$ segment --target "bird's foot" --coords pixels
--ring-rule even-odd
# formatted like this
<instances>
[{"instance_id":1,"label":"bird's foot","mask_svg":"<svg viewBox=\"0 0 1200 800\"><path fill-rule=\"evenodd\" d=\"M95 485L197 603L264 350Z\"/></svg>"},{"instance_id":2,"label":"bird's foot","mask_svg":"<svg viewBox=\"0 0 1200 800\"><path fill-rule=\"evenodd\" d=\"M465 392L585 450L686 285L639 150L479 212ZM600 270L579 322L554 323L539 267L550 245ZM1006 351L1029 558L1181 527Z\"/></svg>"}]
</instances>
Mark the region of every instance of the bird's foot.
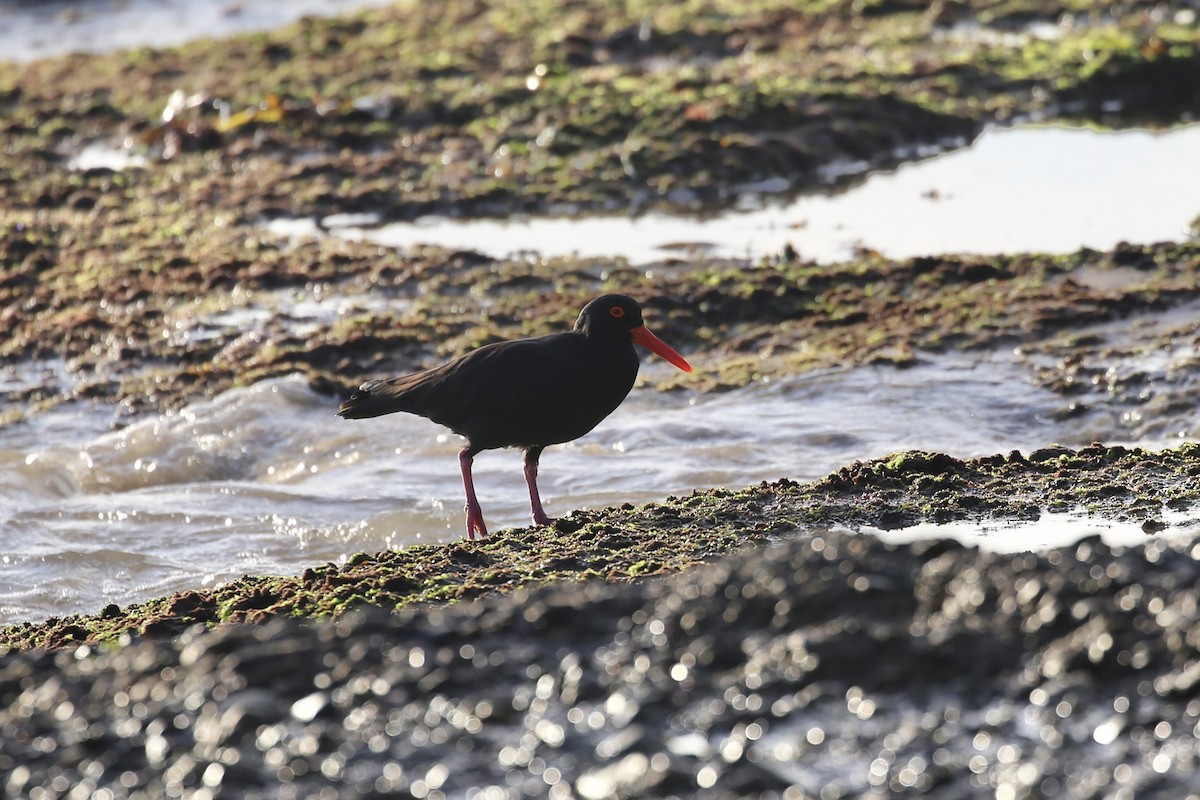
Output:
<instances>
[{"instance_id":1,"label":"bird's foot","mask_svg":"<svg viewBox=\"0 0 1200 800\"><path fill-rule=\"evenodd\" d=\"M536 526L552 526L556 522L556 518L549 517L540 507L531 514L533 524Z\"/></svg>"},{"instance_id":2,"label":"bird's foot","mask_svg":"<svg viewBox=\"0 0 1200 800\"><path fill-rule=\"evenodd\" d=\"M468 505L466 508L466 518L467 532L468 536L471 540L487 538L488 534L480 506L473 506Z\"/></svg>"}]
</instances>

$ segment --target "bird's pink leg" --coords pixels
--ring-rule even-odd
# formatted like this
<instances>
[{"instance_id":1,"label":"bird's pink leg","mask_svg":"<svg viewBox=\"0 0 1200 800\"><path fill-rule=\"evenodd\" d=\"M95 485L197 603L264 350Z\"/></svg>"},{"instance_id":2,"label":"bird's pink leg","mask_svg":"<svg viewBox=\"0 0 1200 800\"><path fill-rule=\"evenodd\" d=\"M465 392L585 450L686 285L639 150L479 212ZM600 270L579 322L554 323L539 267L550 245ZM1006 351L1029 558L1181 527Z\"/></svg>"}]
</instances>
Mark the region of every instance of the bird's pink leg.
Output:
<instances>
[{"instance_id":1,"label":"bird's pink leg","mask_svg":"<svg viewBox=\"0 0 1200 800\"><path fill-rule=\"evenodd\" d=\"M474 540L478 533L479 538L487 538L487 532L482 513L481 507L476 497L473 483L472 468L474 452L469 446L460 451L459 458L466 498L466 504L465 508L467 531L469 538Z\"/></svg>"},{"instance_id":2,"label":"bird's pink leg","mask_svg":"<svg viewBox=\"0 0 1200 800\"><path fill-rule=\"evenodd\" d=\"M548 525L554 522L553 518L548 517L542 506L537 485L538 463L543 447L533 447L526 451L524 463L524 475L529 490L532 520L535 525Z\"/></svg>"}]
</instances>

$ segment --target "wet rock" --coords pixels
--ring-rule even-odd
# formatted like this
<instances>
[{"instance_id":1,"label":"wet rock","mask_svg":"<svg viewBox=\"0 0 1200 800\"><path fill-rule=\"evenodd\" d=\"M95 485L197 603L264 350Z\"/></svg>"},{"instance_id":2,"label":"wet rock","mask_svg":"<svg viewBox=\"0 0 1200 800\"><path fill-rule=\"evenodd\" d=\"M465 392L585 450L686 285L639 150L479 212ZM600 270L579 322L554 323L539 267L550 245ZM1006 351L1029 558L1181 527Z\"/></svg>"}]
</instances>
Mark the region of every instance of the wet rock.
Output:
<instances>
[{"instance_id":1,"label":"wet rock","mask_svg":"<svg viewBox=\"0 0 1200 800\"><path fill-rule=\"evenodd\" d=\"M869 536L823 534L783 542L662 580L552 587L443 608L413 609L394 615L372 610L320 625L282 618L260 626L230 625L208 632L195 627L176 642L144 641L111 652L13 653L0 659L0 764L10 796L61 783L122 796L164 797L201 789L302 796L330 786L362 793L435 797L482 791L505 797L803 797L1015 797L1064 796L1180 798L1193 786L1200 654L1193 627L1200 572L1192 541L1155 542L1125 551L1093 539L1042 554L996 555L946 543L890 547Z\"/></svg>"}]
</instances>

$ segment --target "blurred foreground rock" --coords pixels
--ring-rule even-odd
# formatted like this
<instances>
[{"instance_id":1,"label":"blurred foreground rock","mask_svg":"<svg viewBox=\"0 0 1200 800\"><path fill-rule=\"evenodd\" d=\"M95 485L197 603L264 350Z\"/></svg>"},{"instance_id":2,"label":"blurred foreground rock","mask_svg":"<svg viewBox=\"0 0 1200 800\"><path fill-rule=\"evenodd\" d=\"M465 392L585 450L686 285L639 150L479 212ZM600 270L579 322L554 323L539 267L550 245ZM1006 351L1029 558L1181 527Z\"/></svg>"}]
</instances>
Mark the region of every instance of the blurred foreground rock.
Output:
<instances>
[{"instance_id":1,"label":"blurred foreground rock","mask_svg":"<svg viewBox=\"0 0 1200 800\"><path fill-rule=\"evenodd\" d=\"M1196 798L1200 704L1197 544L1154 540L1137 549L1113 550L1095 540L1041 554L992 555L943 541L894 548L866 535L820 534L757 549L676 576L629 585L563 585L443 607L353 614L333 624L285 620L194 631L176 641L143 641L109 652L12 653L0 660L0 772L7 797L300 797L341 795L423 797L779 797Z\"/></svg>"}]
</instances>

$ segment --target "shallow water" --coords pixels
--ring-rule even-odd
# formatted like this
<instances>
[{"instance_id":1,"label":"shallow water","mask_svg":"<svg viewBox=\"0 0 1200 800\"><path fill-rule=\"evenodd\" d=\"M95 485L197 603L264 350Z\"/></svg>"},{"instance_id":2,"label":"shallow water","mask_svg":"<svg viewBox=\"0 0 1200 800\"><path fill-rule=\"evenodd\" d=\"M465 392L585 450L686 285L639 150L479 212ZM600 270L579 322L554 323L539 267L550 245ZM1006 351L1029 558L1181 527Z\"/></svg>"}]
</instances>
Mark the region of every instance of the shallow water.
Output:
<instances>
[{"instance_id":1,"label":"shallow water","mask_svg":"<svg viewBox=\"0 0 1200 800\"><path fill-rule=\"evenodd\" d=\"M104 52L133 47L167 47L206 37L216 38L280 27L305 16L332 16L367 7L387 5L395 0L245 0L86 0L41 0L33 3L0 3L0 59L23 62L75 52Z\"/></svg>"},{"instance_id":2,"label":"shallow water","mask_svg":"<svg viewBox=\"0 0 1200 800\"><path fill-rule=\"evenodd\" d=\"M519 220L454 220L430 217L416 222L370 227L371 217L329 217L322 226L339 236L402 248L425 244L478 251L496 257L535 252L543 256L624 257L637 264L700 251L708 255L754 258L778 253L789 243L803 258L826 262L848 259L859 246L896 258L944 253L1069 252L1084 246L1106 251L1121 241L1143 243L1185 239L1200 206L1200 124L1161 132L1141 130L1109 132L1046 126L988 130L970 147L868 176L863 183L838 194L807 194L785 205L763 191L743 190L739 209L704 219L655 213L637 217L537 218ZM314 220L275 220L267 228L281 235L318 235L319 228ZM789 183L783 177L765 187L776 193L786 191ZM863 165L844 165L841 174L865 171Z\"/></svg>"},{"instance_id":3,"label":"shallow water","mask_svg":"<svg viewBox=\"0 0 1200 800\"><path fill-rule=\"evenodd\" d=\"M1140 522L1118 522L1074 512L1054 513L1044 512L1039 519L1031 521L999 521L971 522L959 521L943 524L923 523L900 529L884 530L869 526L859 526L858 532L874 535L887 542L900 545L926 540L951 538L968 545L995 552L1034 552L1069 546L1086 538L1097 537L1111 547L1134 547L1145 544L1152 539L1194 541L1200 529L1200 522L1192 512L1168 512L1161 515L1161 520L1172 532L1161 536L1149 536Z\"/></svg>"},{"instance_id":4,"label":"shallow water","mask_svg":"<svg viewBox=\"0 0 1200 800\"><path fill-rule=\"evenodd\" d=\"M462 495L456 455L462 441L426 419L400 414L359 422L335 418L336 399L313 393L299 377L265 382L112 432L113 406L79 404L0 431L0 617L9 622L121 604L191 587L213 585L249 573L291 573L356 553L463 536ZM1029 383L1013 355L977 357L945 356L902 371L882 366L840 370L756 384L734 392L705 396L635 389L625 404L596 430L574 443L549 448L543 457L540 482L549 514L562 515L575 508L642 502L713 486L742 486L786 476L799 481L815 479L847 463L913 447L965 456L1031 449L1053 442L1085 445L1100 433L1079 421L1054 421L1063 399ZM491 530L527 523L528 507L518 451L489 451L476 458L476 485ZM644 370L654 376L671 368L652 362Z\"/></svg>"}]
</instances>

